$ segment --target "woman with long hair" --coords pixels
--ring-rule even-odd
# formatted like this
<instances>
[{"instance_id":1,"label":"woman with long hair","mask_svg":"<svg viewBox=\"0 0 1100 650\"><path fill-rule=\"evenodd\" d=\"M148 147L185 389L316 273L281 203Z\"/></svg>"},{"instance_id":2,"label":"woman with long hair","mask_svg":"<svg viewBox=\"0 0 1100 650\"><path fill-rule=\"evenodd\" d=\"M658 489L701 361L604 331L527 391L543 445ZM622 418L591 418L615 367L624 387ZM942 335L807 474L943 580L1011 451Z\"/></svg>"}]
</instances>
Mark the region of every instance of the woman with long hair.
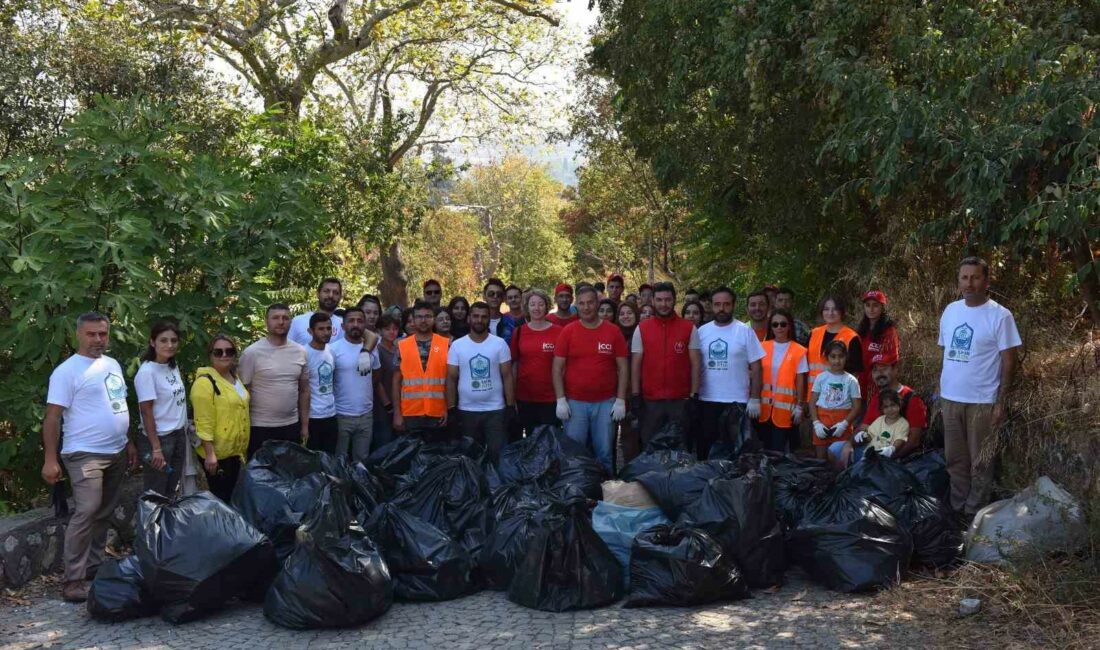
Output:
<instances>
[{"instance_id":1,"label":"woman with long hair","mask_svg":"<svg viewBox=\"0 0 1100 650\"><path fill-rule=\"evenodd\" d=\"M809 368L808 385L812 387L815 377L829 368L829 362L826 355L826 347L834 340L844 343L847 352L845 371L858 377L863 368L862 344L858 333L845 324L847 313L847 302L840 295L827 295L818 303L818 313L824 323L811 331L810 341L806 351Z\"/></svg>"},{"instance_id":2,"label":"woman with long hair","mask_svg":"<svg viewBox=\"0 0 1100 650\"><path fill-rule=\"evenodd\" d=\"M629 417L623 419L619 424L619 441L618 448L621 452L622 463L624 464L634 459L641 452L639 433L635 424L635 419ZM640 321L639 309L636 303L631 301L624 301L617 306L616 321L625 339L628 343L633 340L634 333ZM626 368L630 369L630 356ZM630 379L628 375L627 380L629 386Z\"/></svg>"},{"instance_id":3,"label":"woman with long hair","mask_svg":"<svg viewBox=\"0 0 1100 650\"><path fill-rule=\"evenodd\" d=\"M141 357L141 364L134 378L141 423L144 435L138 437L136 443L143 462L143 482L145 490L153 490L165 496L173 496L184 473L188 446L186 392L176 360L180 336L179 326L167 319L153 323L146 350Z\"/></svg>"},{"instance_id":4,"label":"woman with long hair","mask_svg":"<svg viewBox=\"0 0 1100 650\"><path fill-rule=\"evenodd\" d=\"M228 504L248 448L250 426L249 405L250 395L236 373L238 350L234 340L225 334L217 334L206 345L210 365L198 369L190 394L194 415L196 434L203 444L197 452L202 459L210 492Z\"/></svg>"},{"instance_id":5,"label":"woman with long hair","mask_svg":"<svg viewBox=\"0 0 1100 650\"><path fill-rule=\"evenodd\" d=\"M532 289L525 294L521 306L525 321L513 331L510 343L517 406L520 426L529 432L538 425L561 425L555 414L556 398L552 381L552 366L557 339L563 328L547 319L552 303L549 295L539 289Z\"/></svg>"},{"instance_id":6,"label":"woman with long hair","mask_svg":"<svg viewBox=\"0 0 1100 650\"><path fill-rule=\"evenodd\" d=\"M451 335L456 339L469 334L468 318L470 307L469 301L464 296L456 296L450 300L447 310L451 318Z\"/></svg>"},{"instance_id":7,"label":"woman with long hair","mask_svg":"<svg viewBox=\"0 0 1100 650\"><path fill-rule=\"evenodd\" d=\"M779 308L773 310L769 318L769 336L761 343L766 355L761 361L762 390L758 432L760 440L768 450L783 452L796 449L799 445L798 426L804 413L801 401L806 392L808 368L806 349L793 340L794 330L794 318L788 310Z\"/></svg>"},{"instance_id":8,"label":"woman with long hair","mask_svg":"<svg viewBox=\"0 0 1100 650\"><path fill-rule=\"evenodd\" d=\"M616 306L615 302L608 298L604 298L598 303L597 314L600 320L610 322L615 325L616 311Z\"/></svg>"},{"instance_id":9,"label":"woman with long hair","mask_svg":"<svg viewBox=\"0 0 1100 650\"><path fill-rule=\"evenodd\" d=\"M701 302L694 300L685 303L682 308L681 312L681 316L689 320L698 328L704 324L704 308Z\"/></svg>"},{"instance_id":10,"label":"woman with long hair","mask_svg":"<svg viewBox=\"0 0 1100 650\"><path fill-rule=\"evenodd\" d=\"M862 296L864 314L858 326L857 331L863 344L862 370L857 374L865 404L869 403L871 392L876 388L871 376L872 361L877 354L896 359L900 358L900 342L897 327L886 311L887 297L881 290L870 290Z\"/></svg>"}]
</instances>

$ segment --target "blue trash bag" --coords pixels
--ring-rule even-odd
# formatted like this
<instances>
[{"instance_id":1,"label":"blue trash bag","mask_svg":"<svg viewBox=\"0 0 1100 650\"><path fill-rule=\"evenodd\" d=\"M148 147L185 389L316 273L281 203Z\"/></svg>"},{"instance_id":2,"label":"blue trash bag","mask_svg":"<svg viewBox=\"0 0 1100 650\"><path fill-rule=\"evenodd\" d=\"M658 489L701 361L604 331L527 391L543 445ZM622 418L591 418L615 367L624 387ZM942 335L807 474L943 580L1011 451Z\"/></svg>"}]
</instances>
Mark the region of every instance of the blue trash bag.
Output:
<instances>
[{"instance_id":1,"label":"blue trash bag","mask_svg":"<svg viewBox=\"0 0 1100 650\"><path fill-rule=\"evenodd\" d=\"M593 528L597 534L607 545L623 568L625 586L629 586L629 569L631 557L631 550L635 536L643 530L655 525L671 523L659 507L645 508L628 507L599 501L592 513Z\"/></svg>"}]
</instances>

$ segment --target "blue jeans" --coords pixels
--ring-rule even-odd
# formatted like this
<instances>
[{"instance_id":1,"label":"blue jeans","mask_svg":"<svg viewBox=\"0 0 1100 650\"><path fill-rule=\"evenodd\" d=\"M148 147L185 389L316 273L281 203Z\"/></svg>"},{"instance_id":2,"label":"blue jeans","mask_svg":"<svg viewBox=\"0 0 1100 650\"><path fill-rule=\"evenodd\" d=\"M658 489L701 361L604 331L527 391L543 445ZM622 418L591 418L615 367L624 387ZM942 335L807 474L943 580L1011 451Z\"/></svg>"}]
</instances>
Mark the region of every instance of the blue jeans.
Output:
<instances>
[{"instance_id":1,"label":"blue jeans","mask_svg":"<svg viewBox=\"0 0 1100 650\"><path fill-rule=\"evenodd\" d=\"M866 451L869 446L868 444L860 445L853 444L853 451L848 464L850 466L862 460ZM839 459L842 453L845 444L848 444L844 441L838 441L829 445L828 449L828 453L830 457Z\"/></svg>"},{"instance_id":2,"label":"blue jeans","mask_svg":"<svg viewBox=\"0 0 1100 650\"><path fill-rule=\"evenodd\" d=\"M611 417L611 411L615 400L614 398L599 402L586 402L568 399L571 417L563 422L564 432L570 439L590 447L599 462L610 475L614 474L612 466L612 451L614 426Z\"/></svg>"}]
</instances>

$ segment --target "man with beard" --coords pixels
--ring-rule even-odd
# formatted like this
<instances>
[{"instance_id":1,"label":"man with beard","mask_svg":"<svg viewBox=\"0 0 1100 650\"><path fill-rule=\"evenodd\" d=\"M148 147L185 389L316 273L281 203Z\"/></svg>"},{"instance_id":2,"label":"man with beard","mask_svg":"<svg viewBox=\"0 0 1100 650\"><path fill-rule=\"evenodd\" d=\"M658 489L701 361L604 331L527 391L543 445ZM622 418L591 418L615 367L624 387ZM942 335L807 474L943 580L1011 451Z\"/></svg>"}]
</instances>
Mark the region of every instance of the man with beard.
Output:
<instances>
[{"instance_id":1,"label":"man with beard","mask_svg":"<svg viewBox=\"0 0 1100 650\"><path fill-rule=\"evenodd\" d=\"M610 476L614 474L612 455L614 438L612 421L619 422L626 416L627 364L628 348L620 329L612 323L599 319L597 307L597 292L590 284L577 289L577 306L580 319L564 327L555 345L552 378L557 405L555 415L563 422L566 435L577 442L591 447L600 463Z\"/></svg>"},{"instance_id":2,"label":"man with beard","mask_svg":"<svg viewBox=\"0 0 1100 650\"><path fill-rule=\"evenodd\" d=\"M240 356L239 378L250 393L250 438L248 450L249 459L267 440L281 440L306 443L309 435L310 391L308 364L308 356L305 347L287 338L291 320L289 306L277 302L266 309L267 335L246 348Z\"/></svg>"},{"instance_id":3,"label":"man with beard","mask_svg":"<svg viewBox=\"0 0 1100 650\"><path fill-rule=\"evenodd\" d=\"M374 397L381 374L375 371L380 369L380 359L377 349L368 349L365 342L366 318L363 309L351 306L345 313L345 339L329 344L334 359L335 371L335 408L337 423L337 435L334 452L339 456L347 457L352 463L365 460L369 454L373 432L373 413Z\"/></svg>"},{"instance_id":4,"label":"man with beard","mask_svg":"<svg viewBox=\"0 0 1100 650\"><path fill-rule=\"evenodd\" d=\"M117 361L105 355L109 338L109 322L106 316L92 311L79 316L75 324L79 350L56 368L50 375L45 418L42 425L44 460L40 475L51 486L63 479L62 463L70 476L75 509L69 521L64 540L62 598L70 603L87 600L88 582L103 561L110 519L120 496L127 469L137 465L137 451L133 442L128 441L129 419L126 384L122 370Z\"/></svg>"},{"instance_id":5,"label":"man with beard","mask_svg":"<svg viewBox=\"0 0 1100 650\"><path fill-rule=\"evenodd\" d=\"M310 380L309 449L335 453L338 432L334 391L334 357L328 345L332 332L331 318L327 313L317 311L310 318L310 331L312 338L310 344L306 347Z\"/></svg>"},{"instance_id":6,"label":"man with beard","mask_svg":"<svg viewBox=\"0 0 1100 650\"><path fill-rule=\"evenodd\" d=\"M316 311L326 313L331 317L332 327L332 341L343 338L342 321L341 317L335 314L343 295L342 282L334 277L329 277L322 280L317 289L318 308ZM291 322L288 336L290 340L304 347L309 345L312 337L309 331L309 320L314 312L307 312L294 317Z\"/></svg>"},{"instance_id":7,"label":"man with beard","mask_svg":"<svg viewBox=\"0 0 1100 650\"><path fill-rule=\"evenodd\" d=\"M450 340L433 332L434 311L430 305L423 301L417 301L412 308L413 333L399 341L394 359L394 371L391 395L396 396L393 423L395 431L416 435L428 440L446 438L447 414L446 386L448 370L447 361Z\"/></svg>"},{"instance_id":8,"label":"man with beard","mask_svg":"<svg viewBox=\"0 0 1100 650\"><path fill-rule=\"evenodd\" d=\"M631 361L632 409L639 420L641 443L646 446L653 434L667 423L677 423L685 436L690 430L690 400L697 399L700 379L700 341L693 323L677 315L675 309L676 293L672 283L660 282L655 285L653 298L656 316L641 322L635 330L631 346L632 357Z\"/></svg>"},{"instance_id":9,"label":"man with beard","mask_svg":"<svg viewBox=\"0 0 1100 650\"><path fill-rule=\"evenodd\" d=\"M863 442L865 433L871 424L882 414L878 395L885 390L896 392L901 400L901 416L907 420L909 428L908 438L903 446L895 452L891 446L883 450L884 455L891 455L895 458L903 458L920 449L922 442L922 435L928 423L927 409L924 403L913 389L899 382L897 369L898 357L893 354L879 354L872 358L871 371L872 379L878 390L874 391L868 402L868 406L853 442L857 444Z\"/></svg>"},{"instance_id":10,"label":"man with beard","mask_svg":"<svg viewBox=\"0 0 1100 650\"><path fill-rule=\"evenodd\" d=\"M573 287L566 283L560 283L555 287L554 299L557 309L547 315L547 319L554 324L563 327L578 318L571 308L573 301Z\"/></svg>"},{"instance_id":11,"label":"man with beard","mask_svg":"<svg viewBox=\"0 0 1100 650\"><path fill-rule=\"evenodd\" d=\"M749 318L744 324L750 327L756 335L758 341L762 342L768 338L769 332L768 322L770 303L767 293L763 290L758 290L749 294L747 298L747 313ZM712 299L712 310L713 308L713 297Z\"/></svg>"},{"instance_id":12,"label":"man with beard","mask_svg":"<svg viewBox=\"0 0 1100 650\"><path fill-rule=\"evenodd\" d=\"M423 283L422 287L423 293L423 300L431 306L433 310L437 310L441 307L442 297L442 288L440 282L434 279L429 279Z\"/></svg>"},{"instance_id":13,"label":"man with beard","mask_svg":"<svg viewBox=\"0 0 1100 650\"><path fill-rule=\"evenodd\" d=\"M706 459L713 444L724 438L724 433L730 431L730 425L738 426L745 414L754 420L760 416L760 396L762 384L762 360L766 354L754 331L746 325L733 319L735 295L731 288L721 287L710 293L714 319L699 329L699 338L702 356L702 367L699 396L700 430L696 439L696 452L700 459Z\"/></svg>"},{"instance_id":14,"label":"man with beard","mask_svg":"<svg viewBox=\"0 0 1100 650\"><path fill-rule=\"evenodd\" d=\"M485 446L491 459L496 460L508 437L508 426L515 420L516 414L510 350L504 340L488 331L490 309L486 303L478 301L471 305L469 316L470 333L450 343L447 358L448 373L447 386L448 421L453 429Z\"/></svg>"}]
</instances>

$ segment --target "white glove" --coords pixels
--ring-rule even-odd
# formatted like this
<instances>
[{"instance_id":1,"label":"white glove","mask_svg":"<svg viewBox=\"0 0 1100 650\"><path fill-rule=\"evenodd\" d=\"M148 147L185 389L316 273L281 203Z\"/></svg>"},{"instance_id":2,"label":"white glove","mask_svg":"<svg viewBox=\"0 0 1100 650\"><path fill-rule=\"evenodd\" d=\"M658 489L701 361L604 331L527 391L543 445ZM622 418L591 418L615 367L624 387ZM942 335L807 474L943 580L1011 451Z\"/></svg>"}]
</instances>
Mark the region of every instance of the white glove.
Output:
<instances>
[{"instance_id":1,"label":"white glove","mask_svg":"<svg viewBox=\"0 0 1100 650\"><path fill-rule=\"evenodd\" d=\"M801 405L795 405L792 411L792 422L796 425L800 424L803 415Z\"/></svg>"},{"instance_id":2,"label":"white glove","mask_svg":"<svg viewBox=\"0 0 1100 650\"><path fill-rule=\"evenodd\" d=\"M562 421L570 419L571 413L568 403L567 398L563 397L557 399L556 409L555 412L557 418Z\"/></svg>"},{"instance_id":3,"label":"white glove","mask_svg":"<svg viewBox=\"0 0 1100 650\"><path fill-rule=\"evenodd\" d=\"M848 429L849 425L848 420L842 420L836 424L834 428L833 437L839 438L843 436L844 432Z\"/></svg>"},{"instance_id":4,"label":"white glove","mask_svg":"<svg viewBox=\"0 0 1100 650\"><path fill-rule=\"evenodd\" d=\"M853 442L856 444L861 444L866 441L869 437L868 431L859 431L854 435Z\"/></svg>"},{"instance_id":5,"label":"white glove","mask_svg":"<svg viewBox=\"0 0 1100 650\"><path fill-rule=\"evenodd\" d=\"M891 445L886 447L879 452L880 457L891 458L895 451L895 447Z\"/></svg>"},{"instance_id":6,"label":"white glove","mask_svg":"<svg viewBox=\"0 0 1100 650\"><path fill-rule=\"evenodd\" d=\"M358 356L357 361L357 370L360 376L366 376L371 373L373 364L373 357L371 353L365 349L363 349Z\"/></svg>"},{"instance_id":7,"label":"white glove","mask_svg":"<svg viewBox=\"0 0 1100 650\"><path fill-rule=\"evenodd\" d=\"M612 420L616 422L622 421L626 415L626 403L624 399L616 398L612 410Z\"/></svg>"},{"instance_id":8,"label":"white glove","mask_svg":"<svg viewBox=\"0 0 1100 650\"><path fill-rule=\"evenodd\" d=\"M820 439L826 439L828 436L825 425L819 420L815 420L813 423L813 428L816 436Z\"/></svg>"},{"instance_id":9,"label":"white glove","mask_svg":"<svg viewBox=\"0 0 1100 650\"><path fill-rule=\"evenodd\" d=\"M761 409L760 404L760 398L750 398L747 404L746 413L750 418L756 419L759 418Z\"/></svg>"}]
</instances>

